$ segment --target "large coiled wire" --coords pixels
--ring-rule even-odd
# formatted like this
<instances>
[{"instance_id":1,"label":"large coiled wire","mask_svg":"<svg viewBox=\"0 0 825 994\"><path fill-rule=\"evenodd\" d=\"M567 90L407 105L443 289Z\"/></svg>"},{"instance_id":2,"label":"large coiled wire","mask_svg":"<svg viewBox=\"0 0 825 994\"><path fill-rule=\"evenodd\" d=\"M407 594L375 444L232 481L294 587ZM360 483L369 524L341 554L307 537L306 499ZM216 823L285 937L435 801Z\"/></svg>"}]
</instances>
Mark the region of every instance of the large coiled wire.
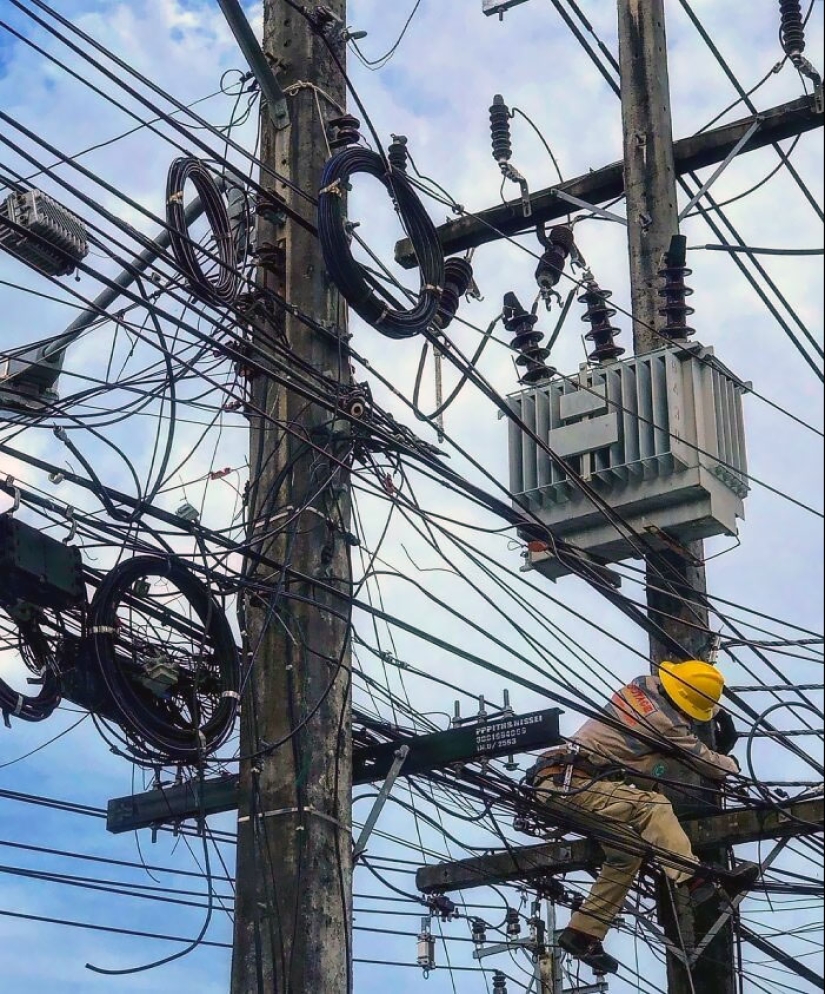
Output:
<instances>
[{"instance_id":1,"label":"large coiled wire","mask_svg":"<svg viewBox=\"0 0 825 994\"><path fill-rule=\"evenodd\" d=\"M88 632L93 655L109 695L118 712L131 749L138 761L154 764L168 762L198 764L223 743L231 732L238 709L240 670L237 648L225 614L206 587L180 559L141 555L120 564L106 576L94 596L88 613ZM176 587L187 601L195 617L190 619L161 610L162 619L151 627L154 636L161 627L184 635L196 648L185 668L185 680L163 700L140 682L140 651L136 644L136 634L127 623L132 611L157 611L157 604L136 592L135 585L149 577L162 578Z\"/></svg>"},{"instance_id":2,"label":"large coiled wire","mask_svg":"<svg viewBox=\"0 0 825 994\"><path fill-rule=\"evenodd\" d=\"M238 273L236 267L236 247L226 203L214 177L207 164L192 156L177 158L170 167L167 180L166 201L167 222L172 252L179 267L186 277L192 292L207 303L226 306L236 299L238 288ZM194 186L199 196L215 241L216 269L215 274L207 274L201 263L198 246L190 236L185 215L184 190L188 180Z\"/></svg>"},{"instance_id":3,"label":"large coiled wire","mask_svg":"<svg viewBox=\"0 0 825 994\"><path fill-rule=\"evenodd\" d=\"M367 323L386 336L395 339L411 338L426 331L436 316L444 287L445 265L443 251L434 225L406 176L398 170L388 173L385 161L376 153L360 147L350 147L339 152L328 162L324 172L319 200L318 223L319 235L326 267L333 281L349 304ZM401 220L410 239L419 265L421 285L416 305L409 310L391 307L375 292L373 280L352 254L345 205L345 193L351 177L357 174L367 174L379 180L395 203Z\"/></svg>"},{"instance_id":4,"label":"large coiled wire","mask_svg":"<svg viewBox=\"0 0 825 994\"><path fill-rule=\"evenodd\" d=\"M35 695L21 695L0 678L0 712L8 723L11 716L30 723L40 722L50 717L59 704L61 699L59 679L52 655L52 649L36 620L26 622L18 622L21 655L29 666L37 675L41 690Z\"/></svg>"}]
</instances>

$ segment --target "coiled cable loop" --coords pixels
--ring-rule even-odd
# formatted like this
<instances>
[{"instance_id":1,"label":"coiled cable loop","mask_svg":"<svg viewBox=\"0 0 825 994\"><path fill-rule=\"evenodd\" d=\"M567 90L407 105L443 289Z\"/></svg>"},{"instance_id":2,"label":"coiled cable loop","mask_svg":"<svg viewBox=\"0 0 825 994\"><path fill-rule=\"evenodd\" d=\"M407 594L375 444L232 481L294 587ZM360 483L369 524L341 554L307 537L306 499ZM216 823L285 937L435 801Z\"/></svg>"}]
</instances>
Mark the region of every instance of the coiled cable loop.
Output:
<instances>
[{"instance_id":1,"label":"coiled cable loop","mask_svg":"<svg viewBox=\"0 0 825 994\"><path fill-rule=\"evenodd\" d=\"M435 318L444 288L445 266L443 251L434 225L408 179L403 173L395 170L388 174L385 161L375 152L359 147L351 147L341 151L328 162L324 171L319 199L318 228L325 264L331 278L349 304L363 320L388 337L395 339L411 338L426 331ZM352 176L365 173L379 180L393 199L403 225L410 238L420 271L421 286L416 304L410 310L389 306L375 291L375 282L352 254L344 193Z\"/></svg>"},{"instance_id":2,"label":"coiled cable loop","mask_svg":"<svg viewBox=\"0 0 825 994\"><path fill-rule=\"evenodd\" d=\"M222 305L230 304L236 299L238 288L238 273L236 267L236 248L227 206L213 174L202 160L190 156L176 159L169 169L166 193L166 212L171 250L179 267L187 278L192 292L207 303ZM185 215L184 190L187 181L191 181L200 198L215 241L217 273L205 273L201 262L204 252L190 236Z\"/></svg>"},{"instance_id":3,"label":"coiled cable loop","mask_svg":"<svg viewBox=\"0 0 825 994\"><path fill-rule=\"evenodd\" d=\"M240 668L237 648L225 614L204 583L180 560L173 557L139 556L121 563L107 575L94 595L88 614L88 642L109 696L117 711L132 752L138 762L197 764L221 745L231 732L239 705ZM146 581L150 577L159 578L182 595L171 603L185 602L189 610L184 614L166 608L169 598L148 595Z\"/></svg>"},{"instance_id":4,"label":"coiled cable loop","mask_svg":"<svg viewBox=\"0 0 825 994\"><path fill-rule=\"evenodd\" d=\"M29 668L38 674L39 691L38 695L24 695L17 692L0 677L0 711L8 726L11 716L30 723L40 722L50 717L61 701L60 683L49 642L35 619L24 621L16 619L18 623L21 655Z\"/></svg>"}]
</instances>

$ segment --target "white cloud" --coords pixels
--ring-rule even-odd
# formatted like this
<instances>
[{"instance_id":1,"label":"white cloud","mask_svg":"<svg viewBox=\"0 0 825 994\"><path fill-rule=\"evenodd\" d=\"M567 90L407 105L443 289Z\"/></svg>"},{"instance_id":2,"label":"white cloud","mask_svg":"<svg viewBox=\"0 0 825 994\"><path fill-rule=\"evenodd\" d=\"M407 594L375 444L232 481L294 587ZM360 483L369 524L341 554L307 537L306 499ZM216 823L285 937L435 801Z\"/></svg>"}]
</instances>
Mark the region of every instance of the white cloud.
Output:
<instances>
[{"instance_id":1,"label":"white cloud","mask_svg":"<svg viewBox=\"0 0 825 994\"><path fill-rule=\"evenodd\" d=\"M550 142L567 178L621 157L619 104L547 2L533 0L508 14L503 24L482 18L479 0L425 0L404 43L384 73L368 74L351 58L351 72L382 140L392 132L407 134L417 165L472 211L498 201L500 176L490 154L487 109L495 92L533 117ZM72 6L79 25L185 103L215 91L222 71L242 62L215 6L167 0L98 4L79 0ZM728 258L696 251L693 255L697 336L762 393L819 425L823 398L810 373ZM808 627L821 628L821 534L813 518L757 487L749 501L742 548L711 564L712 592ZM127 130L133 121L17 43L0 80L2 108L63 151L74 152ZM65 752L57 745L5 772L2 785L100 804L107 795L130 792L128 766L105 753L93 730L84 727ZM786 493L815 504L822 498L821 446L815 438L751 397L747 402L752 473ZM680 137L704 125L736 96L676 4L669 5L675 132ZM693 4L747 88L778 60L775 5L698 0ZM730 208L730 215L750 244L820 246L822 228L792 181L782 172L756 195ZM145 131L80 160L149 211L162 213L166 168L176 148ZM100 937L86 945L53 930L54 967L36 959L25 970L26 989L71 992L116 989L87 976L82 961L138 963L147 951L139 941ZM483 328L498 311L505 290L532 293L535 259L501 242L479 250L474 261L485 300L462 309L463 317ZM536 676L472 630L433 608L404 582L382 583L390 610L523 675ZM501 479L506 480L506 430L489 406L467 390L447 415L447 429ZM625 235L622 228L593 221L578 228L583 250L599 280L623 309L629 304ZM764 263L817 339L822 341L822 261L769 259ZM104 838L97 821L87 829L51 815L41 826L35 812L10 808L9 831L46 842L65 832L66 844L134 857L132 841ZM58 331L70 313L0 286L4 341L15 344ZM499 620L483 600L443 573L412 573L417 580L520 651L540 657ZM617 678L632 676L641 663L598 632L534 594L536 608L589 649ZM199 990L225 990L226 957L206 951L176 970L120 984L116 990L184 990L197 972ZM410 389L418 358L418 344L388 342L355 321L356 348L403 390ZM399 657L498 700L503 682L446 659L403 634L395 642ZM410 7L381 0L352 0L348 23L371 32L362 47L371 56L387 50ZM576 580L541 589L642 649L645 641ZM514 161L536 190L555 181L551 162L528 125L513 121ZM373 198L356 190L352 203L366 236L388 260L397 234L388 205L376 211ZM720 200L733 196L765 177L778 161L771 150L741 156L716 187ZM438 558L397 523L383 554L402 571L411 570L401 542L421 567L439 566ZM112 329L91 335L70 354L69 367L95 376L107 365ZM820 134L802 138L793 159L820 202L822 197ZM136 418L126 427L109 433L145 470L151 445L148 419ZM559 368L572 372L583 358L578 304L553 355ZM144 232L155 228L141 213L64 167L59 171ZM510 356L495 344L482 361L482 372L504 393L516 386ZM762 108L799 96L799 78L787 67L754 97ZM39 744L56 731L53 724L4 736L1 762ZM451 696L406 676L413 703L422 710L450 711ZM601 0L583 5L600 37L615 51L614 6ZM241 466L246 453L243 433L236 426L223 434L214 466ZM421 483L421 503L448 516L468 517L463 501ZM207 519L225 527L236 498L223 484L210 485ZM181 474L190 500L197 504L202 490L191 482L209 470L212 454L207 446ZM83 441L105 466L107 483L127 489L127 470L89 438ZM53 293L43 280L0 258L0 278ZM478 546L517 570L521 558L503 539L479 539ZM42 432L25 435L27 451L60 460L66 455ZM380 402L431 440L432 436L389 392L375 388ZM24 20L23 31L76 67L78 60ZM201 433L196 425L182 425L175 458L186 458ZM91 917L122 920L119 908L97 899L82 907ZM202 111L218 124L225 121L232 101L220 97ZM15 946L39 949L39 933L14 925ZM685 227L692 245L716 240L699 221ZM474 348L478 334L455 324L452 331L465 352ZM818 8L812 22L810 52L821 52L822 18ZM54 495L96 509L88 497L63 485ZM574 651L559 652L574 681L583 671ZM397 813L383 826L410 835L409 818ZM429 984L435 994L451 990L445 974L436 974ZM364 981L382 990L386 974L369 969ZM100 289L87 277L72 287L91 297ZM382 514L370 504L372 536L381 531ZM43 482L17 463L10 470L25 481ZM398 944L399 958L412 957L413 938ZM619 314L623 344L630 345L629 319ZM515 702L526 710L538 702L519 690ZM114 96L117 88L95 72L90 78ZM42 181L61 200L76 201L55 183ZM420 986L399 970L398 991ZM478 989L474 977L456 981L460 992ZM29 171L5 148L0 159ZM174 509L182 493L165 495L164 506ZM442 221L448 209L432 204L433 217ZM521 240L533 252L539 244L530 235ZM538 638L546 638L534 622L524 623ZM20 887L21 901L32 898L32 888ZM542 327L551 328L556 315L542 316ZM118 98L137 111L136 101L119 93ZM457 457L455 468L476 475ZM120 335L118 357L129 349ZM78 759L91 774L77 775ZM3 954L3 967L19 957Z\"/></svg>"}]
</instances>

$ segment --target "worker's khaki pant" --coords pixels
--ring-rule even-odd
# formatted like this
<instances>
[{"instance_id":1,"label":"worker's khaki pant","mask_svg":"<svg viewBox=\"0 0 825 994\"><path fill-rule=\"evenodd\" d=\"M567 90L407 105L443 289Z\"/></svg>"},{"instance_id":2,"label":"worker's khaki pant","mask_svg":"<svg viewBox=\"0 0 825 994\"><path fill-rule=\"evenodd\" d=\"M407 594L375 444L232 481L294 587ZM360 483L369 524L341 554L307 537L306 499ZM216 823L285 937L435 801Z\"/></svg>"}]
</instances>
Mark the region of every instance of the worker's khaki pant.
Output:
<instances>
[{"instance_id":1,"label":"worker's khaki pant","mask_svg":"<svg viewBox=\"0 0 825 994\"><path fill-rule=\"evenodd\" d=\"M586 832L590 826L604 852L605 858L600 874L581 910L572 916L570 927L602 940L622 910L629 891L641 867L648 846L678 856L678 861L669 866L665 855L662 862L663 870L676 885L692 877L693 871L685 867L686 862L692 866L699 863L668 799L654 791L646 791L624 783L601 781L593 784L589 779L574 777L567 796L549 780L537 782L538 795L549 810L570 820L572 830Z\"/></svg>"}]
</instances>

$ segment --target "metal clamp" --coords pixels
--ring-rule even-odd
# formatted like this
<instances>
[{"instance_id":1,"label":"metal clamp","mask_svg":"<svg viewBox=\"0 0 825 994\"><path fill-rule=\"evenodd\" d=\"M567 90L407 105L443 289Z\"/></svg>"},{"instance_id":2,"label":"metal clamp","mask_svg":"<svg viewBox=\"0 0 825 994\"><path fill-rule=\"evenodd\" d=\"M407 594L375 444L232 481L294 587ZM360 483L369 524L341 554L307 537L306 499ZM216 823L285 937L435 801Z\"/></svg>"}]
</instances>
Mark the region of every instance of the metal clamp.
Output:
<instances>
[{"instance_id":1,"label":"metal clamp","mask_svg":"<svg viewBox=\"0 0 825 994\"><path fill-rule=\"evenodd\" d=\"M76 536L78 528L77 521L74 515L74 508L68 505L65 509L65 516L69 525L69 531L67 535L63 540L63 543L67 545L71 543Z\"/></svg>"},{"instance_id":2,"label":"metal clamp","mask_svg":"<svg viewBox=\"0 0 825 994\"><path fill-rule=\"evenodd\" d=\"M7 475L5 482L5 486L12 491L13 505L6 513L12 515L19 509L21 502L21 492L15 483L15 479L13 475Z\"/></svg>"},{"instance_id":3,"label":"metal clamp","mask_svg":"<svg viewBox=\"0 0 825 994\"><path fill-rule=\"evenodd\" d=\"M679 215L679 221L683 220L710 189L731 163L739 154L747 144L762 124L762 118L757 115L751 126L708 180L695 195Z\"/></svg>"}]
</instances>

